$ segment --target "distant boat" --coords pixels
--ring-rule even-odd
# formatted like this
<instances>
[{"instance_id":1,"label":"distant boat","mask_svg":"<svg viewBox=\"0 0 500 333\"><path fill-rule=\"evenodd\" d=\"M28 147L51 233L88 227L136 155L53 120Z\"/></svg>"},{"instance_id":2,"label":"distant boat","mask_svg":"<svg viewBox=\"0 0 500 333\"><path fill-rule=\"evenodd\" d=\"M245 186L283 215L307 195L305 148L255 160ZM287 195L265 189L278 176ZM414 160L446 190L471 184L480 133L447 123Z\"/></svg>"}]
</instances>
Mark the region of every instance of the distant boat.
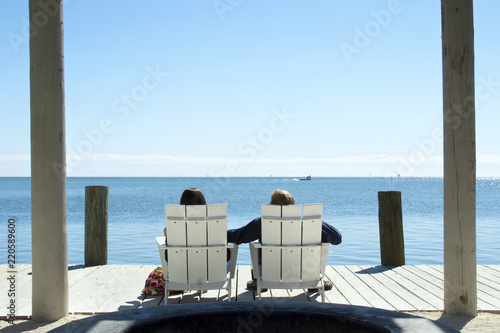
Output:
<instances>
[{"instance_id":1,"label":"distant boat","mask_svg":"<svg viewBox=\"0 0 500 333\"><path fill-rule=\"evenodd\" d=\"M304 178L300 178L300 180L311 180L312 179L311 175L308 175L308 176Z\"/></svg>"}]
</instances>

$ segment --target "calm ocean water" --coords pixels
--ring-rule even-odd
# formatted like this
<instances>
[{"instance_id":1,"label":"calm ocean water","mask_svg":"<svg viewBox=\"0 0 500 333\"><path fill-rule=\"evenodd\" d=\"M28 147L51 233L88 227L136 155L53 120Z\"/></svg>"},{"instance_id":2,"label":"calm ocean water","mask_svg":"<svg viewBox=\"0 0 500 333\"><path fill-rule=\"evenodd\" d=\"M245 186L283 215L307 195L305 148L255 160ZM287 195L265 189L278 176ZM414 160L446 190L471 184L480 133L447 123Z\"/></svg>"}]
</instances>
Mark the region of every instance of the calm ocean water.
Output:
<instances>
[{"instance_id":1,"label":"calm ocean water","mask_svg":"<svg viewBox=\"0 0 500 333\"><path fill-rule=\"evenodd\" d=\"M342 245L330 247L328 264L365 265L380 265L377 191L402 191L403 216L406 260L406 264L443 264L443 179L437 178L314 178L310 181L299 181L293 178L270 177L270 178L67 178L68 264L82 264L84 260L84 208L85 186L96 185L109 186L108 247L108 264L159 264L158 254L155 237L161 236L164 225L164 204L178 204L182 191L189 187L201 188L209 204L228 203L228 228L235 228L245 224L260 214L260 204L269 202L271 191L278 188L289 190L298 203L324 203L324 219L340 230L343 236ZM1 228L1 248L5 249L3 263L7 263L6 239L8 219L14 217L16 221L17 250L16 255L18 264L31 263L31 233L30 178L0 178ZM477 180L477 252L478 264L500 264L500 240L498 233L500 226L500 178L482 179ZM250 264L248 245L241 244L238 256L238 264Z\"/></svg>"}]
</instances>

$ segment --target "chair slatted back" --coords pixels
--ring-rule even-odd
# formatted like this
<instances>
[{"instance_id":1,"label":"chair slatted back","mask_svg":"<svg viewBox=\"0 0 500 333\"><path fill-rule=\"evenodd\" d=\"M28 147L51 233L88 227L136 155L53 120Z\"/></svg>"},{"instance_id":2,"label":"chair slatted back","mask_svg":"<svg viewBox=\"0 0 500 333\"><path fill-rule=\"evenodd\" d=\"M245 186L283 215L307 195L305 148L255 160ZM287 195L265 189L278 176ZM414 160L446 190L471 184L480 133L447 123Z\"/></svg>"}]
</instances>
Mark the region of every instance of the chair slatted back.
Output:
<instances>
[{"instance_id":1,"label":"chair slatted back","mask_svg":"<svg viewBox=\"0 0 500 333\"><path fill-rule=\"evenodd\" d=\"M227 204L221 204L219 205L211 205L207 206L207 246L227 246ZM218 247L220 248L208 248L208 282L223 281L227 279L227 249Z\"/></svg>"},{"instance_id":2,"label":"chair slatted back","mask_svg":"<svg viewBox=\"0 0 500 333\"><path fill-rule=\"evenodd\" d=\"M322 224L322 220L323 204L312 204L310 205L303 205L303 211L302 222L303 228L302 241L302 245L316 245L321 244ZM302 252L302 280L307 281L318 280L321 272L321 247L317 246L312 246L304 249Z\"/></svg>"},{"instance_id":3,"label":"chair slatted back","mask_svg":"<svg viewBox=\"0 0 500 333\"><path fill-rule=\"evenodd\" d=\"M276 282L314 281L320 279L321 248L322 203L312 205L262 205L262 280Z\"/></svg>"},{"instance_id":4,"label":"chair slatted back","mask_svg":"<svg viewBox=\"0 0 500 333\"><path fill-rule=\"evenodd\" d=\"M227 204L206 206L202 205L165 205L166 217L167 248L174 246L178 248L168 250L168 278L170 282L183 283L202 283L222 281L227 280L226 261L226 251L220 247L227 245Z\"/></svg>"}]
</instances>

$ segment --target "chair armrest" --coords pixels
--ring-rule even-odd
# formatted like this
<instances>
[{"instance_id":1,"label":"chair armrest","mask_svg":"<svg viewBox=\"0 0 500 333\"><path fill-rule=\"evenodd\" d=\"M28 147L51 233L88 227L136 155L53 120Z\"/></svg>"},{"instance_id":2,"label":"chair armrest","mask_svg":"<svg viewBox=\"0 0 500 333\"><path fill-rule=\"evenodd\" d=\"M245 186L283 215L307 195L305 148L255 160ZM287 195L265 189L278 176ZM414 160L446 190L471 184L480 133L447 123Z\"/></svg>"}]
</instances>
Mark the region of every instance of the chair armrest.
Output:
<instances>
[{"instance_id":1,"label":"chair armrest","mask_svg":"<svg viewBox=\"0 0 500 333\"><path fill-rule=\"evenodd\" d=\"M230 248L225 245L221 245L201 246L170 246L166 245L168 246L162 246L167 250L200 250L219 249L225 249L229 248L231 250Z\"/></svg>"},{"instance_id":2,"label":"chair armrest","mask_svg":"<svg viewBox=\"0 0 500 333\"><path fill-rule=\"evenodd\" d=\"M158 245L159 246L163 246L161 245L165 246L166 245L165 242L165 237L156 237L156 241Z\"/></svg>"},{"instance_id":3,"label":"chair armrest","mask_svg":"<svg viewBox=\"0 0 500 333\"><path fill-rule=\"evenodd\" d=\"M165 252L166 246L165 241L165 237L156 237L156 241L158 246L159 255L162 268L165 275L163 276L166 276L168 267L168 265L165 259Z\"/></svg>"},{"instance_id":4,"label":"chair armrest","mask_svg":"<svg viewBox=\"0 0 500 333\"><path fill-rule=\"evenodd\" d=\"M326 268L328 258L330 243L321 243L321 271L324 276Z\"/></svg>"},{"instance_id":5,"label":"chair armrest","mask_svg":"<svg viewBox=\"0 0 500 333\"><path fill-rule=\"evenodd\" d=\"M255 248L260 249L303 249L319 247L323 248L325 246L324 244L306 245L263 245L259 243L253 245Z\"/></svg>"},{"instance_id":6,"label":"chair armrest","mask_svg":"<svg viewBox=\"0 0 500 333\"><path fill-rule=\"evenodd\" d=\"M256 279L260 276L259 258L258 254L259 250L260 247L261 249L261 244L258 242L252 242L254 243L249 243L249 246L251 258L253 273L253 278Z\"/></svg>"}]
</instances>

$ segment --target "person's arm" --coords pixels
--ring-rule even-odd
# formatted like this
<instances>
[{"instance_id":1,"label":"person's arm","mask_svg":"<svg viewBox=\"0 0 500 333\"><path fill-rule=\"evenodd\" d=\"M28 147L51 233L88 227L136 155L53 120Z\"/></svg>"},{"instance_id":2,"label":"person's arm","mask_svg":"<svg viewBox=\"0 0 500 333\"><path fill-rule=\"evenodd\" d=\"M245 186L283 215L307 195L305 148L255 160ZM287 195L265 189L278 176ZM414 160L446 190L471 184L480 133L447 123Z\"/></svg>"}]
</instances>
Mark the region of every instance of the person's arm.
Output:
<instances>
[{"instance_id":1,"label":"person's arm","mask_svg":"<svg viewBox=\"0 0 500 333\"><path fill-rule=\"evenodd\" d=\"M230 243L240 244L243 243L248 243L260 239L261 233L261 219L260 217L253 220L246 225L240 228L236 229L231 229L227 231L227 241Z\"/></svg>"},{"instance_id":2,"label":"person's arm","mask_svg":"<svg viewBox=\"0 0 500 333\"><path fill-rule=\"evenodd\" d=\"M333 245L339 245L342 241L342 237L340 232L335 228L329 224L323 221L322 226L322 237L321 239L322 243L329 243Z\"/></svg>"}]
</instances>

